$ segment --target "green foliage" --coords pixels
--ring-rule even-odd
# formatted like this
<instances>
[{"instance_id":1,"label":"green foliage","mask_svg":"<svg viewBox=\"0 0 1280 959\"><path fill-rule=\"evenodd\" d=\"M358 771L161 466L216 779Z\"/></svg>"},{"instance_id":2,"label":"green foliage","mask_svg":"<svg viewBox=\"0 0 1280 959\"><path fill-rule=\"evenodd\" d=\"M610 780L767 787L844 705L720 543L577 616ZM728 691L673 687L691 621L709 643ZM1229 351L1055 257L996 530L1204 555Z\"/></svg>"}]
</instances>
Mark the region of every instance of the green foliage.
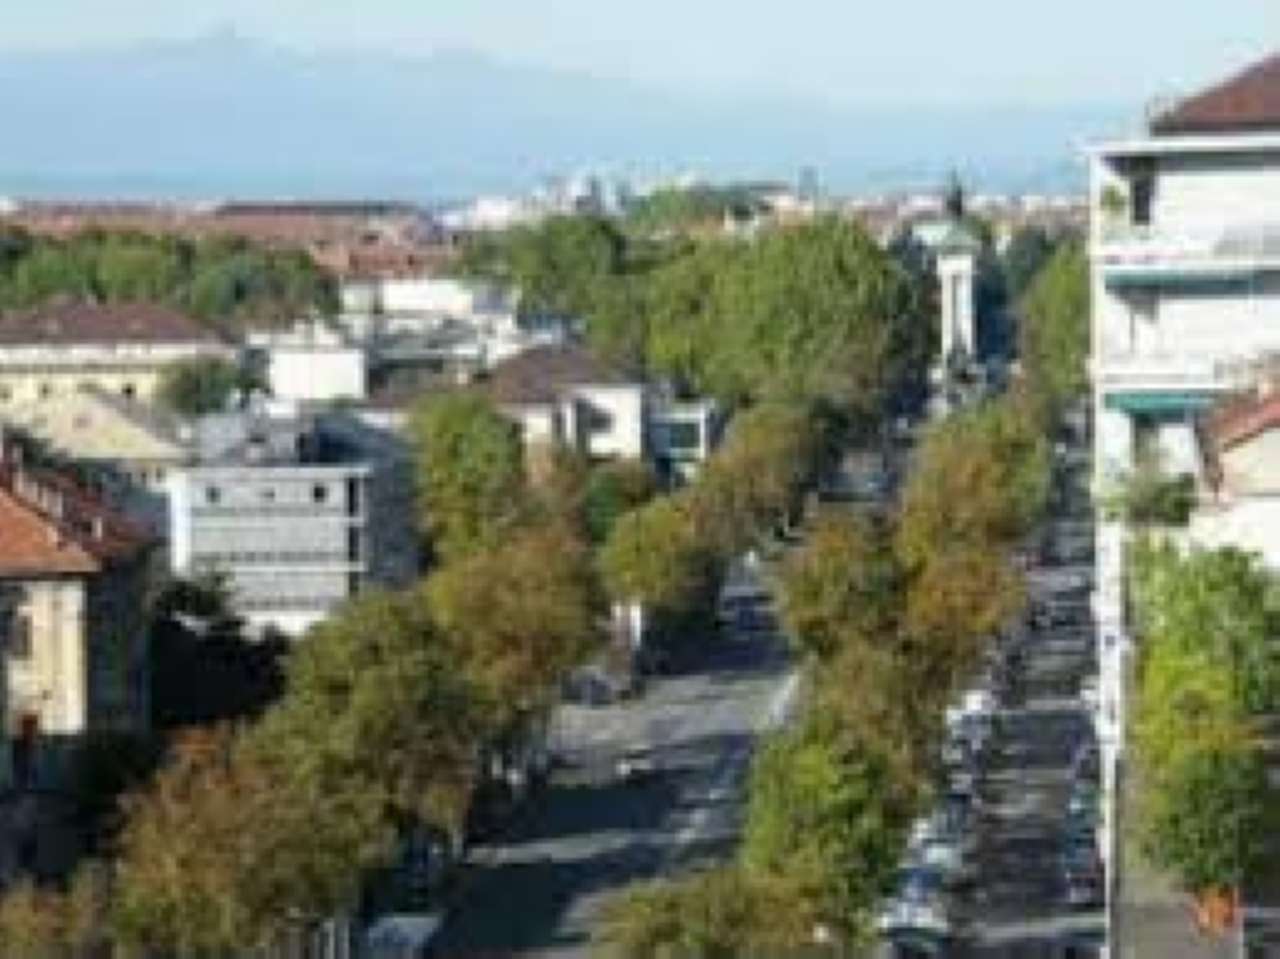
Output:
<instances>
[{"instance_id":1,"label":"green foliage","mask_svg":"<svg viewBox=\"0 0 1280 959\"><path fill-rule=\"evenodd\" d=\"M480 395L469 393L453 393L426 399L414 410L409 429L418 464L419 500L423 525L432 535L437 549L446 557L462 555L493 541L518 518L524 507L524 455L517 427Z\"/></svg>"},{"instance_id":2,"label":"green foliage","mask_svg":"<svg viewBox=\"0 0 1280 959\"><path fill-rule=\"evenodd\" d=\"M800 955L821 957L839 953L813 945L813 932L819 918L798 895L798 891L783 881L753 874L735 865L695 873L682 879L654 881L631 887L609 904L603 920L599 943L601 955L615 959L739 959Z\"/></svg>"},{"instance_id":3,"label":"green foliage","mask_svg":"<svg viewBox=\"0 0 1280 959\"><path fill-rule=\"evenodd\" d=\"M1196 893L1235 888L1265 853L1255 839L1270 830L1274 796L1265 776L1265 763L1257 727L1259 718L1280 706L1280 655L1273 646L1280 615L1269 575L1252 558L1235 550L1197 551L1182 557L1171 547L1146 542L1135 548L1133 593L1137 623L1144 639L1133 738L1142 787L1139 806L1141 836L1149 858L1172 871L1185 888Z\"/></svg>"},{"instance_id":4,"label":"green foliage","mask_svg":"<svg viewBox=\"0 0 1280 959\"><path fill-rule=\"evenodd\" d=\"M1002 255L1002 270L1009 300L1014 303L1020 303L1032 283L1053 256L1061 241L1051 235L1042 227L1033 225L1018 229L1012 236Z\"/></svg>"},{"instance_id":5,"label":"green foliage","mask_svg":"<svg viewBox=\"0 0 1280 959\"><path fill-rule=\"evenodd\" d=\"M657 481L650 467L642 461L630 460L619 460L602 463L592 468L588 478L584 496L585 523L590 540L597 544L605 542L617 521L622 515L643 505L653 498L657 490Z\"/></svg>"},{"instance_id":6,"label":"green foliage","mask_svg":"<svg viewBox=\"0 0 1280 959\"><path fill-rule=\"evenodd\" d=\"M897 539L898 553L909 567L921 568L942 545L968 544L986 549L1009 550L1029 531L1045 510L1050 482L1050 450L1037 422L1019 405L1006 398L957 415L930 429L917 452L903 501Z\"/></svg>"},{"instance_id":7,"label":"green foliage","mask_svg":"<svg viewBox=\"0 0 1280 959\"><path fill-rule=\"evenodd\" d=\"M161 302L190 312L214 328L231 334L250 325L278 325L312 312L335 313L338 307L336 282L301 251L268 249L238 239L222 238L194 241L132 233L112 233L90 230L64 240L10 232L0 239L0 308L31 308L59 296L106 302Z\"/></svg>"},{"instance_id":8,"label":"green foliage","mask_svg":"<svg viewBox=\"0 0 1280 959\"><path fill-rule=\"evenodd\" d=\"M825 517L809 534L803 547L788 558L781 577L782 621L787 633L803 650L826 660L848 643L873 644L886 641L894 634L902 605L902 574L895 561L886 528L871 517L843 512Z\"/></svg>"},{"instance_id":9,"label":"green foliage","mask_svg":"<svg viewBox=\"0 0 1280 959\"><path fill-rule=\"evenodd\" d=\"M459 668L452 641L434 624L423 602L412 595L366 593L311 630L289 661L287 695L253 730L253 745L279 766L320 792L360 786L362 796L376 798L396 822L424 821L446 830L458 829L468 804L475 773L476 746L484 737L483 715L467 676Z\"/></svg>"},{"instance_id":10,"label":"green foliage","mask_svg":"<svg viewBox=\"0 0 1280 959\"><path fill-rule=\"evenodd\" d=\"M600 561L607 590L616 599L640 603L661 609L679 611L687 608L700 597L705 596L712 577L712 555L700 539L686 496L671 496L657 499L620 517L601 551Z\"/></svg>"},{"instance_id":11,"label":"green foliage","mask_svg":"<svg viewBox=\"0 0 1280 959\"><path fill-rule=\"evenodd\" d=\"M176 362L164 371L158 390L158 399L171 410L182 415L192 417L225 410L241 382L241 372L235 364L218 358L195 358Z\"/></svg>"},{"instance_id":12,"label":"green foliage","mask_svg":"<svg viewBox=\"0 0 1280 959\"><path fill-rule=\"evenodd\" d=\"M764 233L749 244L720 238L697 240L623 237L609 222L583 217L561 217L499 237L477 240L463 255L464 270L513 282L520 286L524 311L570 314L584 318L592 345L613 359L646 367L691 389L731 403L777 397L806 403L821 400L857 416L871 416L908 381L918 381L927 367L931 326L923 314L924 295L913 280L856 225L834 218Z\"/></svg>"},{"instance_id":13,"label":"green foliage","mask_svg":"<svg viewBox=\"0 0 1280 959\"><path fill-rule=\"evenodd\" d=\"M1087 385L1087 359L1089 352L1090 292L1087 256L1081 242L1070 242L1062 245L1034 279L1020 304L1019 352L1025 376L1048 396L1056 407L1060 407L1082 393Z\"/></svg>"},{"instance_id":14,"label":"green foliage","mask_svg":"<svg viewBox=\"0 0 1280 959\"><path fill-rule=\"evenodd\" d=\"M1105 503L1106 511L1113 516L1121 517L1131 524L1154 524L1176 526L1185 526L1196 503L1197 497L1195 479L1189 473L1166 477L1153 465L1141 464Z\"/></svg>"},{"instance_id":15,"label":"green foliage","mask_svg":"<svg viewBox=\"0 0 1280 959\"><path fill-rule=\"evenodd\" d=\"M844 739L824 734L814 727L780 735L767 744L754 763L742 858L747 871L786 879L799 890L802 898L849 942L865 934L870 911L884 892L898 860L912 808L889 786L890 768L882 757Z\"/></svg>"},{"instance_id":16,"label":"green foliage","mask_svg":"<svg viewBox=\"0 0 1280 959\"><path fill-rule=\"evenodd\" d=\"M685 188L675 187L660 189L636 202L628 212L628 222L639 230L681 230L698 227L718 229L726 215L759 209L762 205L750 187L699 185Z\"/></svg>"},{"instance_id":17,"label":"green foliage","mask_svg":"<svg viewBox=\"0 0 1280 959\"><path fill-rule=\"evenodd\" d=\"M456 649L454 663L480 693L495 717L492 726L505 729L518 720L549 709L556 697L561 679L599 644L597 588L589 556L584 546L561 527L535 527L515 532L500 545L447 564L432 576L426 586L434 619Z\"/></svg>"}]
</instances>

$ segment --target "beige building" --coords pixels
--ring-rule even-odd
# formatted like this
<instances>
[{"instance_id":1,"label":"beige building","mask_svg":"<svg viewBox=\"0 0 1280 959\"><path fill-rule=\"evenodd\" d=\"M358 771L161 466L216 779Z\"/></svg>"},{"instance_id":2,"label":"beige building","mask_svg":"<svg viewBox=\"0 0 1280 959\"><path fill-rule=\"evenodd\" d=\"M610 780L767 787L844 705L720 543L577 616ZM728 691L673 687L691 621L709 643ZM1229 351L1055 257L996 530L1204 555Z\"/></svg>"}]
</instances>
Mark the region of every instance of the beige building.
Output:
<instances>
[{"instance_id":1,"label":"beige building","mask_svg":"<svg viewBox=\"0 0 1280 959\"><path fill-rule=\"evenodd\" d=\"M20 787L57 785L64 772L68 752L86 732L145 728L147 721L147 669L144 600L151 538L63 474L28 468L17 445L11 442L0 447L0 590L12 601L7 630L6 720L9 755L0 776Z\"/></svg>"},{"instance_id":2,"label":"beige building","mask_svg":"<svg viewBox=\"0 0 1280 959\"><path fill-rule=\"evenodd\" d=\"M52 451L95 468L96 475L108 484L111 497L129 517L140 521L157 534L167 532L167 480L172 471L193 462L189 428L177 417L154 406L91 386L61 393L41 401L12 402L0 405L0 426L15 426L47 446Z\"/></svg>"},{"instance_id":3,"label":"beige building","mask_svg":"<svg viewBox=\"0 0 1280 959\"><path fill-rule=\"evenodd\" d=\"M0 410L6 405L42 401L89 386L129 399L150 399L155 395L162 373L175 362L203 357L235 358L235 350L186 315L165 307L147 304L103 305L80 303L58 303L33 310L0 314Z\"/></svg>"}]
</instances>

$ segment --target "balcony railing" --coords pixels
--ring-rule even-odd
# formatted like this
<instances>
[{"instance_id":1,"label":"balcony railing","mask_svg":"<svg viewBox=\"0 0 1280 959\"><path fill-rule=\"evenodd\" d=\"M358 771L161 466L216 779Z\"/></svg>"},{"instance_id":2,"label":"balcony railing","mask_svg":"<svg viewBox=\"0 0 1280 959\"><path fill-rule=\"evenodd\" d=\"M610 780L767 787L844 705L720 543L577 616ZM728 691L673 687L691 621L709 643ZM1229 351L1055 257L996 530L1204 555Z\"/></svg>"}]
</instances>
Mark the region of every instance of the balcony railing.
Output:
<instances>
[{"instance_id":1,"label":"balcony railing","mask_svg":"<svg viewBox=\"0 0 1280 959\"><path fill-rule=\"evenodd\" d=\"M1107 261L1157 266L1196 263L1252 264L1261 261L1280 261L1280 222L1263 222L1222 227L1163 229L1157 226L1116 223L1102 223L1098 236L1098 253Z\"/></svg>"}]
</instances>

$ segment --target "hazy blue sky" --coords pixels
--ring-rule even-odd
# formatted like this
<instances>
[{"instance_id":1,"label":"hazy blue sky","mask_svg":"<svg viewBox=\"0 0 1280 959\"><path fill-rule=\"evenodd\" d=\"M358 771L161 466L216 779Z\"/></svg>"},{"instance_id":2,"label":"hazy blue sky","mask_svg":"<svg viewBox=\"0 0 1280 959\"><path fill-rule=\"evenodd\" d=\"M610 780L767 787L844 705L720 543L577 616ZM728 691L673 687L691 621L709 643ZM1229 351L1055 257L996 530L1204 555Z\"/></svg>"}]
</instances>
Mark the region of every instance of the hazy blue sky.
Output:
<instances>
[{"instance_id":1,"label":"hazy blue sky","mask_svg":"<svg viewBox=\"0 0 1280 959\"><path fill-rule=\"evenodd\" d=\"M850 103L920 100L943 102L1132 100L1158 94L1184 92L1280 45L1280 0L871 0L395 0L44 0L4 12L0 49L16 50L199 35L221 26L298 48L381 48L423 53L439 46L463 46L509 60L550 65L669 86L692 85L701 90L796 93Z\"/></svg>"}]
</instances>

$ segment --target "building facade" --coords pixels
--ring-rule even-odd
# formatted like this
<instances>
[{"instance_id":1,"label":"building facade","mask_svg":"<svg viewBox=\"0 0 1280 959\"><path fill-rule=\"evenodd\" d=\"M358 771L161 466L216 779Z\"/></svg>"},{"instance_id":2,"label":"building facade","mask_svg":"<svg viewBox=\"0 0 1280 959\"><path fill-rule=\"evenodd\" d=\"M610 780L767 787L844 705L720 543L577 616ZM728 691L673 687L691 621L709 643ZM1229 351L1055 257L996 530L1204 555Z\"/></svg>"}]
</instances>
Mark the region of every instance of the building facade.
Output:
<instances>
[{"instance_id":1,"label":"building facade","mask_svg":"<svg viewBox=\"0 0 1280 959\"><path fill-rule=\"evenodd\" d=\"M169 477L171 564L175 573L186 576L215 573L225 576L236 611L256 630L275 629L296 637L365 587L369 566L368 525L368 491L371 469L364 463L335 462L326 457L312 425L302 419L230 414L203 419L198 425L198 464L175 472Z\"/></svg>"},{"instance_id":2,"label":"building facade","mask_svg":"<svg viewBox=\"0 0 1280 959\"><path fill-rule=\"evenodd\" d=\"M32 310L0 315L0 406L42 401L90 386L129 399L149 400L155 396L164 372L176 362L200 358L236 359L236 350L183 314L167 308L148 304L106 305L79 303L59 303Z\"/></svg>"},{"instance_id":3,"label":"building facade","mask_svg":"<svg viewBox=\"0 0 1280 959\"><path fill-rule=\"evenodd\" d=\"M41 400L0 405L0 424L15 427L38 440L53 452L89 467L117 506L131 518L137 520L158 536L168 535L167 484L169 473L193 461L188 427L176 417L140 400L129 400L91 385Z\"/></svg>"},{"instance_id":4,"label":"building facade","mask_svg":"<svg viewBox=\"0 0 1280 959\"><path fill-rule=\"evenodd\" d=\"M0 460L0 585L6 596L7 626L6 672L7 778L18 787L55 786L63 781L71 751L87 732L142 730L148 723L146 591L150 574L151 537L64 474L27 467L21 445L6 440Z\"/></svg>"},{"instance_id":5,"label":"building facade","mask_svg":"<svg viewBox=\"0 0 1280 959\"><path fill-rule=\"evenodd\" d=\"M1139 468L1199 476L1201 440L1196 425L1206 411L1249 384L1249 375L1259 358L1280 350L1280 59L1273 59L1156 116L1144 135L1101 144L1090 150L1092 360L1095 488L1102 502ZM1101 680L1097 722L1103 755L1106 849L1114 865L1116 788L1125 761L1126 688L1133 657L1125 595L1127 528L1104 511L1099 517L1095 600ZM1242 516L1258 507L1240 503L1212 518L1206 512L1192 522L1192 535L1219 546L1233 543ZM1266 551L1275 548L1257 541L1257 528L1239 542Z\"/></svg>"}]
</instances>

